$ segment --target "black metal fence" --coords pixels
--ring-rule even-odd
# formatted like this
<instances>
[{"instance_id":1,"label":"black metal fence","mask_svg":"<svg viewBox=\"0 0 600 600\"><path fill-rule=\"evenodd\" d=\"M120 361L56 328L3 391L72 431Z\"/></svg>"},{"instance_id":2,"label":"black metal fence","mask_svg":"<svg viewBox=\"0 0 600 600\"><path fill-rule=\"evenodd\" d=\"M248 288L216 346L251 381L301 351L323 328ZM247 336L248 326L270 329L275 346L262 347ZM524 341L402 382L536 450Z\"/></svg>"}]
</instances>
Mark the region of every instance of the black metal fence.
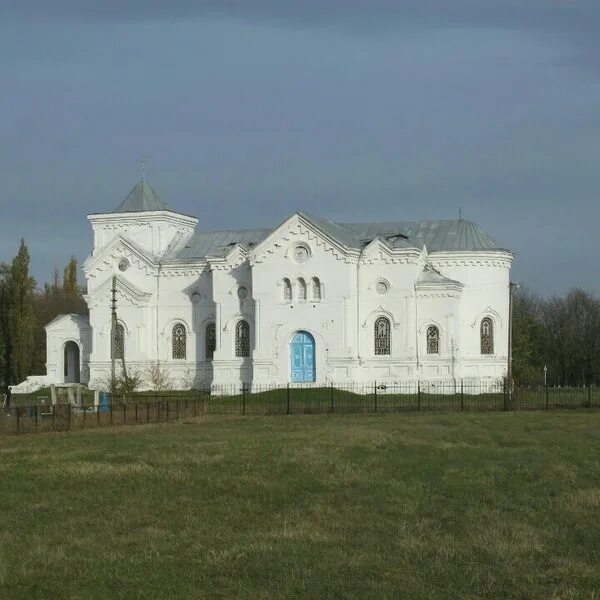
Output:
<instances>
[{"instance_id":1,"label":"black metal fence","mask_svg":"<svg viewBox=\"0 0 600 600\"><path fill-rule=\"evenodd\" d=\"M66 403L51 405L44 396L41 403L14 406L0 410L0 433L23 433L49 431L63 431L113 425L129 425L166 422L205 415L273 415L426 412L440 411L453 412L574 409L589 409L600 408L600 388L532 387L508 388L501 383L459 382L339 384L324 387L292 384L278 387L269 386L227 385L214 387L210 390L196 390L187 392L135 393L103 401L95 406L93 395L84 394L80 405Z\"/></svg>"},{"instance_id":2,"label":"black metal fence","mask_svg":"<svg viewBox=\"0 0 600 600\"><path fill-rule=\"evenodd\" d=\"M201 415L203 408L201 399L197 397L171 398L167 399L155 398L151 401L108 402L97 405L50 404L18 405L0 410L0 434L13 433L35 433L49 431L68 431L115 425L132 425L169 422Z\"/></svg>"}]
</instances>

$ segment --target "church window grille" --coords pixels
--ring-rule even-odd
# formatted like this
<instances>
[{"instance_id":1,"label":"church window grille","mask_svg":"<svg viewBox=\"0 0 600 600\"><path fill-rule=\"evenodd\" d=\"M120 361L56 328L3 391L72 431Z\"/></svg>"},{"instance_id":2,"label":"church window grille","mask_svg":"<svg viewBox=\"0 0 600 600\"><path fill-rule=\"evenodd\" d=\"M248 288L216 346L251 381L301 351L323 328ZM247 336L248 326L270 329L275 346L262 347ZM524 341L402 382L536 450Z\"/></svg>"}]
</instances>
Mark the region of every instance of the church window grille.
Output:
<instances>
[{"instance_id":1,"label":"church window grille","mask_svg":"<svg viewBox=\"0 0 600 600\"><path fill-rule=\"evenodd\" d=\"M494 327L492 319L487 317L482 320L481 325L480 333L481 341L481 354L489 355L494 353Z\"/></svg>"},{"instance_id":2,"label":"church window grille","mask_svg":"<svg viewBox=\"0 0 600 600\"><path fill-rule=\"evenodd\" d=\"M123 360L124 358L125 328L122 324L118 323L114 334L113 349L113 355L115 359L119 360Z\"/></svg>"},{"instance_id":3,"label":"church window grille","mask_svg":"<svg viewBox=\"0 0 600 600\"><path fill-rule=\"evenodd\" d=\"M205 349L205 355L207 360L212 360L213 358L216 347L216 327L215 323L209 323L206 328Z\"/></svg>"},{"instance_id":4,"label":"church window grille","mask_svg":"<svg viewBox=\"0 0 600 600\"><path fill-rule=\"evenodd\" d=\"M173 327L172 334L172 355L173 359L186 359L186 349L187 335L186 330L184 324L178 323Z\"/></svg>"},{"instance_id":5,"label":"church window grille","mask_svg":"<svg viewBox=\"0 0 600 600\"><path fill-rule=\"evenodd\" d=\"M283 283L283 285L284 301L289 302L291 302L292 298L292 288L290 280L288 278L284 278Z\"/></svg>"},{"instance_id":6,"label":"church window grille","mask_svg":"<svg viewBox=\"0 0 600 600\"><path fill-rule=\"evenodd\" d=\"M303 278L299 278L297 283L298 287L298 299L302 301L305 301L307 297L307 292L305 280Z\"/></svg>"},{"instance_id":7,"label":"church window grille","mask_svg":"<svg viewBox=\"0 0 600 600\"><path fill-rule=\"evenodd\" d=\"M321 286L319 278L315 277L312 280L312 295L314 300L321 300Z\"/></svg>"},{"instance_id":8,"label":"church window grille","mask_svg":"<svg viewBox=\"0 0 600 600\"><path fill-rule=\"evenodd\" d=\"M427 330L427 354L439 354L439 342L440 336L438 327L434 326L430 326Z\"/></svg>"},{"instance_id":9,"label":"church window grille","mask_svg":"<svg viewBox=\"0 0 600 600\"><path fill-rule=\"evenodd\" d=\"M235 330L235 353L236 357L250 357L250 328L248 322L241 320L237 322Z\"/></svg>"},{"instance_id":10,"label":"church window grille","mask_svg":"<svg viewBox=\"0 0 600 600\"><path fill-rule=\"evenodd\" d=\"M374 341L375 355L391 355L391 328L389 319L385 317L380 317L376 319L374 326Z\"/></svg>"}]
</instances>

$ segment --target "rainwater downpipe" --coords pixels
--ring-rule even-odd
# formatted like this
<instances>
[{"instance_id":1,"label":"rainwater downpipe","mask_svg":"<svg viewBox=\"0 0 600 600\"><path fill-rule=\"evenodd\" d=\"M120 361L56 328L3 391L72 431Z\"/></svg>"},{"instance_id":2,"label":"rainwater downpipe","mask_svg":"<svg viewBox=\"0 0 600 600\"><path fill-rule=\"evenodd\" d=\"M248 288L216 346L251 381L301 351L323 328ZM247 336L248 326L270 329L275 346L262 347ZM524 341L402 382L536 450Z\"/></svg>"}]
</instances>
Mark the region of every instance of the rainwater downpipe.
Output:
<instances>
[{"instance_id":1,"label":"rainwater downpipe","mask_svg":"<svg viewBox=\"0 0 600 600\"><path fill-rule=\"evenodd\" d=\"M159 260L158 264L158 268L156 290L156 305L155 328L155 342L156 356L157 368L160 364L159 351L159 314L160 292L160 280L162 264Z\"/></svg>"},{"instance_id":2,"label":"rainwater downpipe","mask_svg":"<svg viewBox=\"0 0 600 600\"><path fill-rule=\"evenodd\" d=\"M418 321L418 300L416 283L414 284L415 304L415 343L416 365L416 369L417 381L419 378L419 365L420 367L419 358L419 344Z\"/></svg>"}]
</instances>

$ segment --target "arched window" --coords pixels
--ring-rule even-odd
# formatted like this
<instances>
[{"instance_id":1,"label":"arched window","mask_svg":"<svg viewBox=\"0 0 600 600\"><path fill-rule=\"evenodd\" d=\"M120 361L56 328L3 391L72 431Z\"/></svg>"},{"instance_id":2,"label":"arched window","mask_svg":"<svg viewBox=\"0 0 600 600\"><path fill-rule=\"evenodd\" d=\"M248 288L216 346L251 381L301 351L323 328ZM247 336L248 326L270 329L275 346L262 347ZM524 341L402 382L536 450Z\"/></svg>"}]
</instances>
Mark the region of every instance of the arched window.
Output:
<instances>
[{"instance_id":1,"label":"arched window","mask_svg":"<svg viewBox=\"0 0 600 600\"><path fill-rule=\"evenodd\" d=\"M312 296L313 300L320 300L321 298L321 287L319 278L315 277L313 277L312 282Z\"/></svg>"},{"instance_id":2,"label":"arched window","mask_svg":"<svg viewBox=\"0 0 600 600\"><path fill-rule=\"evenodd\" d=\"M391 331L390 321L385 317L380 317L376 319L374 326L374 341L375 355L391 355L391 337L390 333Z\"/></svg>"},{"instance_id":3,"label":"arched window","mask_svg":"<svg viewBox=\"0 0 600 600\"><path fill-rule=\"evenodd\" d=\"M122 360L124 359L125 330L123 324L117 323L115 333L115 338L113 341L113 354L115 359Z\"/></svg>"},{"instance_id":4,"label":"arched window","mask_svg":"<svg viewBox=\"0 0 600 600\"><path fill-rule=\"evenodd\" d=\"M288 278L284 278L283 281L283 287L284 301L289 302L291 302L292 298L292 288L290 280Z\"/></svg>"},{"instance_id":5,"label":"arched window","mask_svg":"<svg viewBox=\"0 0 600 600\"><path fill-rule=\"evenodd\" d=\"M299 278L297 281L298 289L298 300L303 301L305 301L307 297L307 292L305 280L303 278Z\"/></svg>"},{"instance_id":6,"label":"arched window","mask_svg":"<svg viewBox=\"0 0 600 600\"><path fill-rule=\"evenodd\" d=\"M235 357L250 357L250 331L249 324L243 320L237 322L235 330Z\"/></svg>"},{"instance_id":7,"label":"arched window","mask_svg":"<svg viewBox=\"0 0 600 600\"><path fill-rule=\"evenodd\" d=\"M481 354L494 354L494 325L492 319L487 317L482 320L481 325L480 331L481 343Z\"/></svg>"},{"instance_id":8,"label":"arched window","mask_svg":"<svg viewBox=\"0 0 600 600\"><path fill-rule=\"evenodd\" d=\"M439 331L438 327L434 326L430 326L427 330L427 354L439 354Z\"/></svg>"},{"instance_id":9,"label":"arched window","mask_svg":"<svg viewBox=\"0 0 600 600\"><path fill-rule=\"evenodd\" d=\"M185 326L180 323L176 323L172 330L172 359L186 359L187 336Z\"/></svg>"},{"instance_id":10,"label":"arched window","mask_svg":"<svg viewBox=\"0 0 600 600\"><path fill-rule=\"evenodd\" d=\"M206 360L213 360L214 352L216 348L216 327L215 323L211 323L207 325L205 333L205 356Z\"/></svg>"}]
</instances>

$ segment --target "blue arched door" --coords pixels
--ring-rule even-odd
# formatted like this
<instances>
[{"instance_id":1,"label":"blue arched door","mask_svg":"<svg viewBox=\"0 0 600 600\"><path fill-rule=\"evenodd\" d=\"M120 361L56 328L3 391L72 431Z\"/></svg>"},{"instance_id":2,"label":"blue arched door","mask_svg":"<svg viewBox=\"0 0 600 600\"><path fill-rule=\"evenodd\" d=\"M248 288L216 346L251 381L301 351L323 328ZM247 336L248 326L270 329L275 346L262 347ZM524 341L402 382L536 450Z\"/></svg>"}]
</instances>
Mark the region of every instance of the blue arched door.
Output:
<instances>
[{"instance_id":1,"label":"blue arched door","mask_svg":"<svg viewBox=\"0 0 600 600\"><path fill-rule=\"evenodd\" d=\"M315 341L313 337L309 332L301 331L294 334L290 343L291 371L291 382L315 382Z\"/></svg>"}]
</instances>

